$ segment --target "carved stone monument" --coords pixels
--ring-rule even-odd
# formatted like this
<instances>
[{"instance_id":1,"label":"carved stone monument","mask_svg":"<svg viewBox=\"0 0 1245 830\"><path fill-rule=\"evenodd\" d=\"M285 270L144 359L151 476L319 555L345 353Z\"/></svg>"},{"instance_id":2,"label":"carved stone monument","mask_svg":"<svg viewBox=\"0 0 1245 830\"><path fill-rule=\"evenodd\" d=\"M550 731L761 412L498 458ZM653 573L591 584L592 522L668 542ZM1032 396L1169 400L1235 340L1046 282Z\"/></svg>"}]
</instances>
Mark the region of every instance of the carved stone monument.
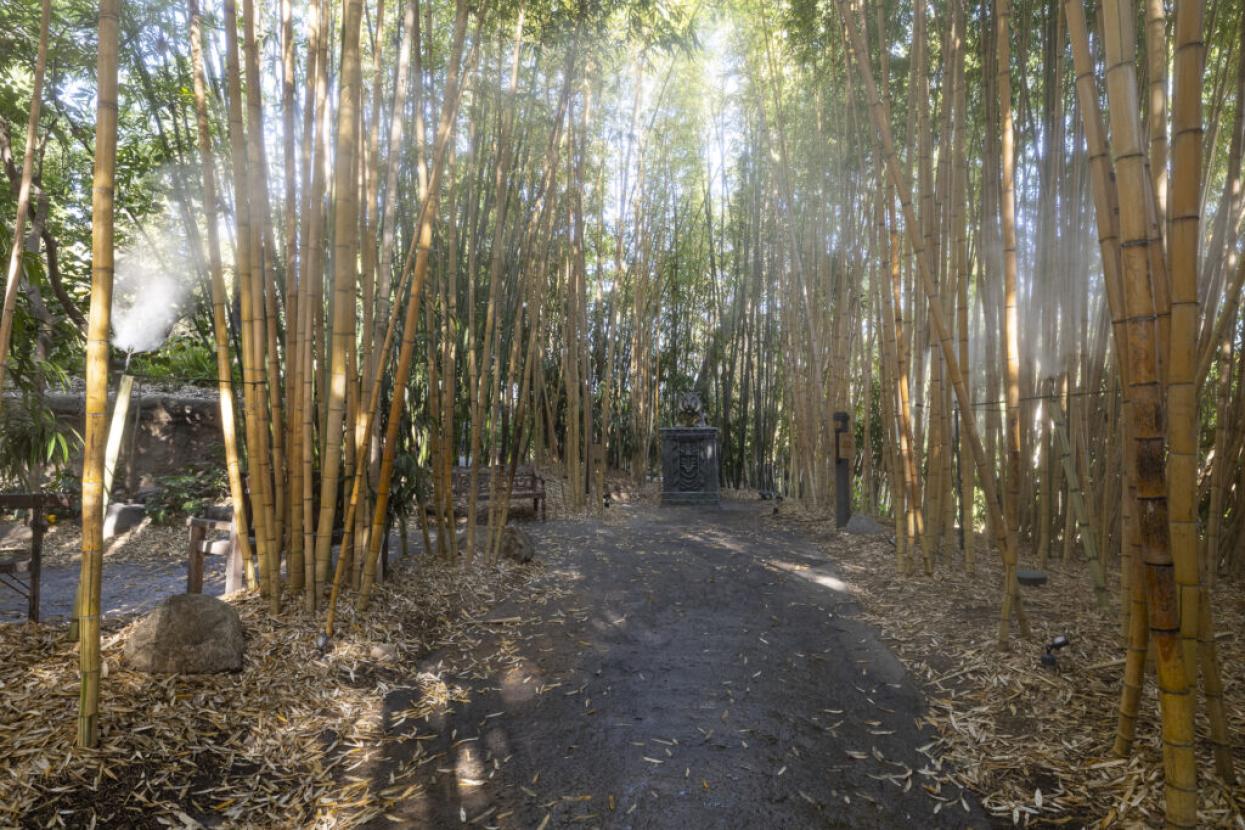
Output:
<instances>
[{"instance_id":1,"label":"carved stone monument","mask_svg":"<svg viewBox=\"0 0 1245 830\"><path fill-rule=\"evenodd\" d=\"M662 505L720 505L718 429L706 425L703 407L695 392L681 396L678 416L679 426L661 429L662 448Z\"/></svg>"}]
</instances>

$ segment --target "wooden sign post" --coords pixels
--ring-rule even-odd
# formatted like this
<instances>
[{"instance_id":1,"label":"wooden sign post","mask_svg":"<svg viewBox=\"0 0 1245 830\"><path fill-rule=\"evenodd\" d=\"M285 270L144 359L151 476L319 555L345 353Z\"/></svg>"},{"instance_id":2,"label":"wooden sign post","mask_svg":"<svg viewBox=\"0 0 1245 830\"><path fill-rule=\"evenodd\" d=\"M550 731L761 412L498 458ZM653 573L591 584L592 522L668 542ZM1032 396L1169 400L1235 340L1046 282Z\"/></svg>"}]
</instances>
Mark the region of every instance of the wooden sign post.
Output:
<instances>
[{"instance_id":1,"label":"wooden sign post","mask_svg":"<svg viewBox=\"0 0 1245 830\"><path fill-rule=\"evenodd\" d=\"M836 412L833 416L835 427L836 527L843 528L851 517L851 471L854 458L854 438L851 428L849 415L845 412Z\"/></svg>"}]
</instances>

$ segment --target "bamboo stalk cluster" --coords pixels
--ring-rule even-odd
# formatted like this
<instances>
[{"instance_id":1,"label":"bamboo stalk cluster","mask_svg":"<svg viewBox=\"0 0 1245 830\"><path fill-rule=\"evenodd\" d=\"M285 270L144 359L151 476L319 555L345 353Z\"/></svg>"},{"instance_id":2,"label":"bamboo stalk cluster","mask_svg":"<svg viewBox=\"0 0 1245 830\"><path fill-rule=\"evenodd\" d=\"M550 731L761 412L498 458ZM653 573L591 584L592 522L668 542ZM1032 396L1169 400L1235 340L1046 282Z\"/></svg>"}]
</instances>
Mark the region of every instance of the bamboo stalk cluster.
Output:
<instances>
[{"instance_id":1,"label":"bamboo stalk cluster","mask_svg":"<svg viewBox=\"0 0 1245 830\"><path fill-rule=\"evenodd\" d=\"M1084 567L1086 591L1109 614L1118 569L1121 648L1126 653L1115 751L1130 753L1151 652L1160 696L1169 823L1197 825L1194 711L1205 706L1217 776L1233 777L1214 636L1214 584L1222 573L1245 569L1241 328L1245 24L1239 9L1206 14L1198 1L1083 4L948 0L903 4L911 20L849 0L797 21L764 4L732 12L730 83L714 89L703 50L659 45L671 35L627 6L559 17L553 5L443 9L412 0L395 11L382 0L283 2L271 9L223 2L223 57L206 61L201 9L191 0L188 14L201 199L228 476L251 585L280 613L283 601L322 611L331 634L341 590L366 608L392 522L414 515L427 551L475 566L496 560L518 465L541 463L566 509L599 511L623 476L643 487L655 467L655 436L683 391L699 391L721 433L722 484L796 499L814 513L834 504L834 412L850 411L858 437L856 508L894 520L897 579L924 578L998 554L1004 581L987 589L997 604L999 645L1030 635L1017 573L1021 567ZM89 347L87 457L94 460L105 406L111 225L98 214ZM98 482L84 474L83 639L98 638ZM96 140L96 211L111 212L108 77L116 72L115 35L101 18L100 133ZM93 708L99 655L83 647L84 714ZM710 24L675 3L682 37ZM219 101L208 65L224 67ZM487 475L487 508L474 499Z\"/></svg>"}]
</instances>

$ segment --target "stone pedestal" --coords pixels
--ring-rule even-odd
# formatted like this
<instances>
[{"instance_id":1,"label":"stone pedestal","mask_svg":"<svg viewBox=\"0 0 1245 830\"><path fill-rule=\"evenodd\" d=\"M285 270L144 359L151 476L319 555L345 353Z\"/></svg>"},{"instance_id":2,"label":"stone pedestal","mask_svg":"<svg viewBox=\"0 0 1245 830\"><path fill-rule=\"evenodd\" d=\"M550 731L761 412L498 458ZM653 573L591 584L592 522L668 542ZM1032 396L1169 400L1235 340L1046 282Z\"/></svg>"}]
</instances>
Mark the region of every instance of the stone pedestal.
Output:
<instances>
[{"instance_id":1,"label":"stone pedestal","mask_svg":"<svg viewBox=\"0 0 1245 830\"><path fill-rule=\"evenodd\" d=\"M720 505L719 472L719 430L713 427L673 427L661 429L662 487L661 504L666 505Z\"/></svg>"}]
</instances>

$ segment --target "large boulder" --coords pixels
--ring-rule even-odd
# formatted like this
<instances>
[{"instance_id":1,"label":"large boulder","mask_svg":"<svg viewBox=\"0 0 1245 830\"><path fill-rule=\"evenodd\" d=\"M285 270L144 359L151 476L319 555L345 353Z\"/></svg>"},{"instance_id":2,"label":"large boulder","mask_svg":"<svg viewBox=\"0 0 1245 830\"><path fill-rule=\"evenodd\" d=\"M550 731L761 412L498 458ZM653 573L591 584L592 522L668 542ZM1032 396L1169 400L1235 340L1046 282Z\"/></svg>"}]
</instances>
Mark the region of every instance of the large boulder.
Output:
<instances>
[{"instance_id":1,"label":"large boulder","mask_svg":"<svg viewBox=\"0 0 1245 830\"><path fill-rule=\"evenodd\" d=\"M243 662L244 640L243 626L237 611L230 605L216 598L197 594L182 594L171 596L139 622L130 635L125 646L126 661L136 670L151 673L206 674L241 670Z\"/></svg>"},{"instance_id":2,"label":"large boulder","mask_svg":"<svg viewBox=\"0 0 1245 830\"><path fill-rule=\"evenodd\" d=\"M521 563L526 563L532 560L535 548L533 540L529 533L512 525L508 525L503 529L500 549L501 555Z\"/></svg>"}]
</instances>

